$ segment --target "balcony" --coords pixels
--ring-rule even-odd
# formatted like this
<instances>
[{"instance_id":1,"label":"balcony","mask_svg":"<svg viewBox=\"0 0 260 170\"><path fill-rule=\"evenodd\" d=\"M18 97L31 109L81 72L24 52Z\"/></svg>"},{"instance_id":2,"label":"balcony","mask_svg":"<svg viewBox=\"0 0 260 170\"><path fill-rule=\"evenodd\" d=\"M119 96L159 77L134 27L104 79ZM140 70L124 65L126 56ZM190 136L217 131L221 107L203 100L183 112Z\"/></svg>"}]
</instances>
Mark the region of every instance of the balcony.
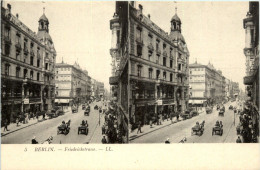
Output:
<instances>
[{"instance_id":1,"label":"balcony","mask_svg":"<svg viewBox=\"0 0 260 170\"><path fill-rule=\"evenodd\" d=\"M41 100L40 96L35 96L37 97L29 97L29 99L30 103L41 102Z\"/></svg>"},{"instance_id":2,"label":"balcony","mask_svg":"<svg viewBox=\"0 0 260 170\"><path fill-rule=\"evenodd\" d=\"M163 56L167 57L168 56L166 51L163 51Z\"/></svg>"},{"instance_id":3,"label":"balcony","mask_svg":"<svg viewBox=\"0 0 260 170\"><path fill-rule=\"evenodd\" d=\"M161 51L159 48L157 49L156 50L157 55L161 55Z\"/></svg>"},{"instance_id":4,"label":"balcony","mask_svg":"<svg viewBox=\"0 0 260 170\"><path fill-rule=\"evenodd\" d=\"M119 77L117 76L112 76L114 77L110 77L109 80L109 84L112 85L117 85L119 81Z\"/></svg>"},{"instance_id":5,"label":"balcony","mask_svg":"<svg viewBox=\"0 0 260 170\"><path fill-rule=\"evenodd\" d=\"M151 43L148 45L148 49L152 52L154 51L154 48L152 44Z\"/></svg>"},{"instance_id":6,"label":"balcony","mask_svg":"<svg viewBox=\"0 0 260 170\"><path fill-rule=\"evenodd\" d=\"M29 52L27 47L24 47L24 54L27 55L28 55Z\"/></svg>"},{"instance_id":7,"label":"balcony","mask_svg":"<svg viewBox=\"0 0 260 170\"><path fill-rule=\"evenodd\" d=\"M30 54L31 56L35 56L34 52L33 52L31 48Z\"/></svg>"},{"instance_id":8,"label":"balcony","mask_svg":"<svg viewBox=\"0 0 260 170\"><path fill-rule=\"evenodd\" d=\"M254 76L245 76L244 79L244 84L247 85L253 85L254 80Z\"/></svg>"},{"instance_id":9,"label":"balcony","mask_svg":"<svg viewBox=\"0 0 260 170\"><path fill-rule=\"evenodd\" d=\"M143 45L143 41L141 37L137 37L136 40L137 44L142 45Z\"/></svg>"},{"instance_id":10,"label":"balcony","mask_svg":"<svg viewBox=\"0 0 260 170\"><path fill-rule=\"evenodd\" d=\"M15 47L18 49L16 50L21 50L22 47L21 46L20 42L16 42Z\"/></svg>"},{"instance_id":11,"label":"balcony","mask_svg":"<svg viewBox=\"0 0 260 170\"><path fill-rule=\"evenodd\" d=\"M11 41L11 40L10 36L6 36L5 35L4 40L7 44L12 44Z\"/></svg>"}]
</instances>

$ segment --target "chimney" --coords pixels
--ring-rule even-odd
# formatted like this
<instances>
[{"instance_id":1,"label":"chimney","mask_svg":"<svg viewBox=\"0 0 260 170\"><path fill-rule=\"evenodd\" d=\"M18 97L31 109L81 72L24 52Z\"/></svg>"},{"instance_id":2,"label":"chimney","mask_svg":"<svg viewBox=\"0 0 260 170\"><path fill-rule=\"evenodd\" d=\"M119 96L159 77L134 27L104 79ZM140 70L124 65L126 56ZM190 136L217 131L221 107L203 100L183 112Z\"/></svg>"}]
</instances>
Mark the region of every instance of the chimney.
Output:
<instances>
[{"instance_id":1,"label":"chimney","mask_svg":"<svg viewBox=\"0 0 260 170\"><path fill-rule=\"evenodd\" d=\"M143 7L140 3L139 5L139 9L141 12L142 14Z\"/></svg>"},{"instance_id":2,"label":"chimney","mask_svg":"<svg viewBox=\"0 0 260 170\"><path fill-rule=\"evenodd\" d=\"M19 18L19 14L17 12L16 16L18 20Z\"/></svg>"},{"instance_id":3,"label":"chimney","mask_svg":"<svg viewBox=\"0 0 260 170\"><path fill-rule=\"evenodd\" d=\"M11 6L8 2L7 7L8 9L11 14Z\"/></svg>"},{"instance_id":4,"label":"chimney","mask_svg":"<svg viewBox=\"0 0 260 170\"><path fill-rule=\"evenodd\" d=\"M149 20L151 16L150 15L149 13L148 16Z\"/></svg>"}]
</instances>

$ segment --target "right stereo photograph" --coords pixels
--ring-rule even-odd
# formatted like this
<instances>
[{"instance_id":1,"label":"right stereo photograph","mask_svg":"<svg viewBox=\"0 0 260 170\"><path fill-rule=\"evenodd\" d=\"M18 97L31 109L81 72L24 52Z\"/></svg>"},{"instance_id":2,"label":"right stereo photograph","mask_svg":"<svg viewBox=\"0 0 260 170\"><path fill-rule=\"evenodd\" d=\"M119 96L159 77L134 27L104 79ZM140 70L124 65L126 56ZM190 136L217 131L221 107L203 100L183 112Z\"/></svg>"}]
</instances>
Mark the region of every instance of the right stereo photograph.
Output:
<instances>
[{"instance_id":1,"label":"right stereo photograph","mask_svg":"<svg viewBox=\"0 0 260 170\"><path fill-rule=\"evenodd\" d=\"M259 2L154 2L136 1L128 3L128 40L124 43L128 43L128 68L124 71L128 73L128 113L129 143L133 144L152 143L170 144L177 143L259 143Z\"/></svg>"}]
</instances>

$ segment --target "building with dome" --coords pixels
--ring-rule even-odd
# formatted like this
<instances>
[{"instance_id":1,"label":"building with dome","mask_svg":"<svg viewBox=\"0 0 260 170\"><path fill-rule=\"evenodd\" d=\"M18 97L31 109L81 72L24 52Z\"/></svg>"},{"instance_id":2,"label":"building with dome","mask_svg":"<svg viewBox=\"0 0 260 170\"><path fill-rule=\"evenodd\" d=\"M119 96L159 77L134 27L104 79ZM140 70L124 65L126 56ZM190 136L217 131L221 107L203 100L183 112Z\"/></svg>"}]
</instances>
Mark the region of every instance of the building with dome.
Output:
<instances>
[{"instance_id":1,"label":"building with dome","mask_svg":"<svg viewBox=\"0 0 260 170\"><path fill-rule=\"evenodd\" d=\"M56 54L52 39L49 33L49 22L44 13L39 20L39 26L37 34L34 32L19 20L19 15L14 16L11 12L11 5L7 3L7 8L1 4L1 72L1 78L2 82L1 87L1 100L2 108L1 112L2 120L8 120L9 122L13 122L17 116L24 114L22 113L34 112L38 110L45 111L52 109L54 102L55 95L54 91L55 89L54 70L56 58Z\"/></svg>"},{"instance_id":2,"label":"building with dome","mask_svg":"<svg viewBox=\"0 0 260 170\"><path fill-rule=\"evenodd\" d=\"M189 53L186 42L181 32L181 20L176 12L169 22L170 29L170 33L168 33L163 30L152 21L150 15L146 16L143 13L143 8L140 4L138 9L135 6L134 1L130 6L129 22L130 24L130 42L129 53L130 57L129 68L129 81L130 86L129 103L130 122L133 126L140 121L144 124L148 124L149 120L154 120L159 113L169 114L174 112L179 114L188 108L189 94L189 78L188 80L189 73L188 69L189 63Z\"/></svg>"}]
</instances>

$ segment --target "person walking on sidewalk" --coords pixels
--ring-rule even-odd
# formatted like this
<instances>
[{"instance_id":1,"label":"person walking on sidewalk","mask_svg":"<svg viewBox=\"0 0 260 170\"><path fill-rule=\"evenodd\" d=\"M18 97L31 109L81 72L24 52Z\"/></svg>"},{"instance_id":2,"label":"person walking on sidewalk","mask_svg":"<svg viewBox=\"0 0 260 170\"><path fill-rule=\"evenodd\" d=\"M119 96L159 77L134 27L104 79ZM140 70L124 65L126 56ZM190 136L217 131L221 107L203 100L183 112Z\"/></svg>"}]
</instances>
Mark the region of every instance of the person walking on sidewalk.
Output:
<instances>
[{"instance_id":1,"label":"person walking on sidewalk","mask_svg":"<svg viewBox=\"0 0 260 170\"><path fill-rule=\"evenodd\" d=\"M139 121L137 133L138 134L139 130L141 134L142 133L141 128L141 121Z\"/></svg>"},{"instance_id":2,"label":"person walking on sidewalk","mask_svg":"<svg viewBox=\"0 0 260 170\"><path fill-rule=\"evenodd\" d=\"M16 122L17 127L18 127L19 121L19 117L17 115Z\"/></svg>"},{"instance_id":3,"label":"person walking on sidewalk","mask_svg":"<svg viewBox=\"0 0 260 170\"><path fill-rule=\"evenodd\" d=\"M101 139L102 144L107 144L107 141L105 135L103 135L102 141Z\"/></svg>"},{"instance_id":4,"label":"person walking on sidewalk","mask_svg":"<svg viewBox=\"0 0 260 170\"><path fill-rule=\"evenodd\" d=\"M102 135L105 134L106 129L105 128L105 124L103 124L102 129Z\"/></svg>"},{"instance_id":5,"label":"person walking on sidewalk","mask_svg":"<svg viewBox=\"0 0 260 170\"><path fill-rule=\"evenodd\" d=\"M6 119L6 121L4 123L4 131L9 131L7 125L8 127L8 119Z\"/></svg>"},{"instance_id":6,"label":"person walking on sidewalk","mask_svg":"<svg viewBox=\"0 0 260 170\"><path fill-rule=\"evenodd\" d=\"M241 138L240 140L240 136L239 135L236 141L236 143L242 143Z\"/></svg>"}]
</instances>

